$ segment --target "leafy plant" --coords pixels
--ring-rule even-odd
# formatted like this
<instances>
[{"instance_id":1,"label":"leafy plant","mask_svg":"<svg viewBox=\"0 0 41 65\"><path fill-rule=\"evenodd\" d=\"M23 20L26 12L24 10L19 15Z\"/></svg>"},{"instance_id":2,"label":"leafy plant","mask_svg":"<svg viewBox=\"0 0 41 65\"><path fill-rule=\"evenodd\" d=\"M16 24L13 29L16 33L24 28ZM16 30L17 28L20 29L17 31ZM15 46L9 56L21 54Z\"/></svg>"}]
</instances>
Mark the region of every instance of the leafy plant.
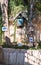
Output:
<instances>
[{"instance_id":1,"label":"leafy plant","mask_svg":"<svg viewBox=\"0 0 41 65\"><path fill-rule=\"evenodd\" d=\"M41 1L39 0L35 3L35 8L37 9L37 13L40 14L41 14Z\"/></svg>"}]
</instances>

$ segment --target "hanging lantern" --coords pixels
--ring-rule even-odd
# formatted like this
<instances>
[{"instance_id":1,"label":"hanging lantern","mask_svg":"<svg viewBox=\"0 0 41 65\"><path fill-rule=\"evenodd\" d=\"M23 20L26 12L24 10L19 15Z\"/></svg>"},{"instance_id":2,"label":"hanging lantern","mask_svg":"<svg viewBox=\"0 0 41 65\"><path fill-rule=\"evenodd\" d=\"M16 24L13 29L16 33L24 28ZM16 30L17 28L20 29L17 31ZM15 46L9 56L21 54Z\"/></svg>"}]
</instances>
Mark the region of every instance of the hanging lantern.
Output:
<instances>
[{"instance_id":1,"label":"hanging lantern","mask_svg":"<svg viewBox=\"0 0 41 65\"><path fill-rule=\"evenodd\" d=\"M24 20L23 22L23 18L19 18L18 20L17 18L17 26L23 26Z\"/></svg>"}]
</instances>

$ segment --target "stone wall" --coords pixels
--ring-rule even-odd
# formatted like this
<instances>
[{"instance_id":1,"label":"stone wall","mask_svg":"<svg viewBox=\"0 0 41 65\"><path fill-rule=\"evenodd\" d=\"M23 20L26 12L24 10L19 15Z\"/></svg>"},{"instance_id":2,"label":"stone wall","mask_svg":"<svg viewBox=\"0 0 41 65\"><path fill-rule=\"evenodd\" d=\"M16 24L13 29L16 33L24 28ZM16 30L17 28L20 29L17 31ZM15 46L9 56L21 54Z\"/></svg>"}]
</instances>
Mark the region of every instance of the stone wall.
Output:
<instances>
[{"instance_id":1,"label":"stone wall","mask_svg":"<svg viewBox=\"0 0 41 65\"><path fill-rule=\"evenodd\" d=\"M7 48L3 48L3 63L4 61L5 65L9 65L7 64L12 65L41 65L41 50L31 50L19 49L13 49Z\"/></svg>"}]
</instances>

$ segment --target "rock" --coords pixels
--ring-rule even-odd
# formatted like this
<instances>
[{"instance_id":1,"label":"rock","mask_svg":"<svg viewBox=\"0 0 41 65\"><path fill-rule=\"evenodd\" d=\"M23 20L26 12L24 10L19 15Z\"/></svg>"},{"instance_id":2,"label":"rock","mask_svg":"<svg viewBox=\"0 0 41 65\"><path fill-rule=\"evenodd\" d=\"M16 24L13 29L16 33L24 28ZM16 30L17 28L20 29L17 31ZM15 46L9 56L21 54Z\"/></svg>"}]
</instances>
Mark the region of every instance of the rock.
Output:
<instances>
[{"instance_id":1,"label":"rock","mask_svg":"<svg viewBox=\"0 0 41 65\"><path fill-rule=\"evenodd\" d=\"M18 43L18 46L23 46L23 44L22 43Z\"/></svg>"}]
</instances>

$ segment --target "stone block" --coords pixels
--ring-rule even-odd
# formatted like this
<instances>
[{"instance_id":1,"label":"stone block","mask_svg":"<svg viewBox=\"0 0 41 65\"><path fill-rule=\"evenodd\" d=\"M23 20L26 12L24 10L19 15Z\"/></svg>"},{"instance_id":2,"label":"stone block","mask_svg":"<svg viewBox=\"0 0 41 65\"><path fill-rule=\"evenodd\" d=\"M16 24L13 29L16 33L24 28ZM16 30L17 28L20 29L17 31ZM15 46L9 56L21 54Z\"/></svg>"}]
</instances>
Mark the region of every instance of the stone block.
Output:
<instances>
[{"instance_id":1,"label":"stone block","mask_svg":"<svg viewBox=\"0 0 41 65\"><path fill-rule=\"evenodd\" d=\"M27 61L32 65L34 65L34 62L31 60Z\"/></svg>"},{"instance_id":2,"label":"stone block","mask_svg":"<svg viewBox=\"0 0 41 65\"><path fill-rule=\"evenodd\" d=\"M17 56L17 65L23 65L24 63L24 58L22 57L24 57L23 53L18 53Z\"/></svg>"},{"instance_id":3,"label":"stone block","mask_svg":"<svg viewBox=\"0 0 41 65\"><path fill-rule=\"evenodd\" d=\"M8 52L4 52L4 56L3 54L4 58L3 56L4 60L3 59L4 63L8 64L9 54Z\"/></svg>"},{"instance_id":4,"label":"stone block","mask_svg":"<svg viewBox=\"0 0 41 65\"><path fill-rule=\"evenodd\" d=\"M9 64L11 64L14 65L12 64L16 65L16 53L10 53L9 58Z\"/></svg>"}]
</instances>

